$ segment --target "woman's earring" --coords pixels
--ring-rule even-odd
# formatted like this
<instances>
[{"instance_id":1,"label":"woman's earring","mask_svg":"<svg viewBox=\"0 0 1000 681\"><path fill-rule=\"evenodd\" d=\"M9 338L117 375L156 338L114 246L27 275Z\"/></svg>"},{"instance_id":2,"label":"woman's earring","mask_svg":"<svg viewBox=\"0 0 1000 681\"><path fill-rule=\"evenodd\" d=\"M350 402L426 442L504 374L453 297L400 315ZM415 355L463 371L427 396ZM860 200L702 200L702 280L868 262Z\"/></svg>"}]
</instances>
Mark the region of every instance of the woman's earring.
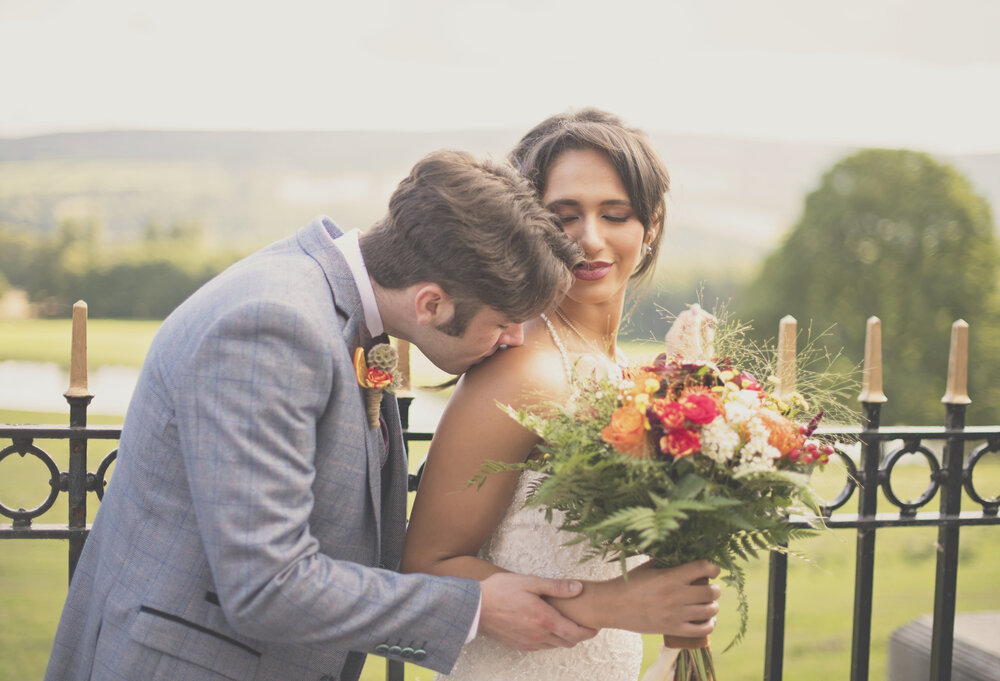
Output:
<instances>
[{"instance_id":1,"label":"woman's earring","mask_svg":"<svg viewBox=\"0 0 1000 681\"><path fill-rule=\"evenodd\" d=\"M644 256L648 256L652 254L652 248L650 244L648 243L644 243Z\"/></svg>"}]
</instances>

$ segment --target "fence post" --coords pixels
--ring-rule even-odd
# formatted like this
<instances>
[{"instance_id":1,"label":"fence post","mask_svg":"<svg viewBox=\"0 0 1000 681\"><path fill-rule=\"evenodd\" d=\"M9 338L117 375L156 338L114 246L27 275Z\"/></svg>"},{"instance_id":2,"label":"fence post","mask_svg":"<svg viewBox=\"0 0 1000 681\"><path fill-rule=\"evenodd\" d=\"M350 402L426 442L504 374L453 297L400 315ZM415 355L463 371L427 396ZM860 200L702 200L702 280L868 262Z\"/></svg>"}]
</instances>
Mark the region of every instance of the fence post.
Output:
<instances>
[{"instance_id":1,"label":"fence post","mask_svg":"<svg viewBox=\"0 0 1000 681\"><path fill-rule=\"evenodd\" d=\"M874 519L877 507L877 493L879 486L880 440L873 435L879 430L881 406L887 399L882 390L881 324L879 318L872 316L867 321L862 389L859 399L863 406L864 429L861 435L862 469L859 473L861 488L859 498L859 520ZM850 681L867 681L869 673L876 531L873 526L859 526L856 549L855 594L854 601L851 670Z\"/></svg>"},{"instance_id":2,"label":"fence post","mask_svg":"<svg viewBox=\"0 0 1000 681\"><path fill-rule=\"evenodd\" d=\"M971 402L967 394L967 370L968 324L963 320L958 320L952 326L946 393L941 401L946 405L946 431L950 434L945 441L943 456L940 513L945 519L938 527L937 554L930 673L930 681L948 681L951 677L955 619L960 528L956 520L960 514L963 483L964 443L960 431L964 430L966 406Z\"/></svg>"},{"instance_id":3,"label":"fence post","mask_svg":"<svg viewBox=\"0 0 1000 681\"><path fill-rule=\"evenodd\" d=\"M769 556L768 604L766 624L767 628L764 677L765 681L781 681L783 673L783 658L787 589L788 557L786 553L774 549ZM788 399L796 388L796 337L797 323L794 317L787 315L780 320L778 342L776 375L779 381L775 395L780 399Z\"/></svg>"},{"instance_id":4,"label":"fence post","mask_svg":"<svg viewBox=\"0 0 1000 681\"><path fill-rule=\"evenodd\" d=\"M87 428L87 408L93 397L88 388L87 355L87 304L82 300L74 304L73 311L70 377L70 384L64 396L70 407L70 428ZM83 434L69 439L69 464L67 477L59 483L68 493L68 526L70 530L85 530L87 511L87 436ZM86 539L84 532L71 534L69 541L68 568L68 579L71 581Z\"/></svg>"}]
</instances>

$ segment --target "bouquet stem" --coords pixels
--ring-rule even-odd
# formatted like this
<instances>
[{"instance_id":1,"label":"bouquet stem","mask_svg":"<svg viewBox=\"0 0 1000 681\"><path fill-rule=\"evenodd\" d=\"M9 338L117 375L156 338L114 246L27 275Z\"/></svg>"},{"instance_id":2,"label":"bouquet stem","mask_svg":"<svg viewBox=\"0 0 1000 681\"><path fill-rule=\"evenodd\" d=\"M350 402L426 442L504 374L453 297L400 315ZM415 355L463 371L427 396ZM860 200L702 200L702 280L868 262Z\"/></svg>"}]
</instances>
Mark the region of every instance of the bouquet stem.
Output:
<instances>
[{"instance_id":1,"label":"bouquet stem","mask_svg":"<svg viewBox=\"0 0 1000 681\"><path fill-rule=\"evenodd\" d=\"M709 644L709 636L697 637L687 637L665 634L663 638L665 647L681 651L677 655L674 667L673 681L715 681L716 677ZM702 578L693 583L697 584L708 584L708 578Z\"/></svg>"}]
</instances>

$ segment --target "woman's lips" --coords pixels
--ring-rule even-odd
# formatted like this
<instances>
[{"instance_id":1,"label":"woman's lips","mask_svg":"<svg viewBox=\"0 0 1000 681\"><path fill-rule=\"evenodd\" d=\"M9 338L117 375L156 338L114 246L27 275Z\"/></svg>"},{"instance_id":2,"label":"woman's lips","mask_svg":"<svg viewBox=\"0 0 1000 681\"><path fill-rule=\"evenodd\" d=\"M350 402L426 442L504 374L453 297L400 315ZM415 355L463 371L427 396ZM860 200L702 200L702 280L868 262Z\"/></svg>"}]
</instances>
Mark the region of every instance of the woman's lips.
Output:
<instances>
[{"instance_id":1,"label":"woman's lips","mask_svg":"<svg viewBox=\"0 0 1000 681\"><path fill-rule=\"evenodd\" d=\"M599 280L606 276L611 269L612 265L611 263L600 261L595 261L576 267L573 271L574 276L578 279L589 281Z\"/></svg>"}]
</instances>

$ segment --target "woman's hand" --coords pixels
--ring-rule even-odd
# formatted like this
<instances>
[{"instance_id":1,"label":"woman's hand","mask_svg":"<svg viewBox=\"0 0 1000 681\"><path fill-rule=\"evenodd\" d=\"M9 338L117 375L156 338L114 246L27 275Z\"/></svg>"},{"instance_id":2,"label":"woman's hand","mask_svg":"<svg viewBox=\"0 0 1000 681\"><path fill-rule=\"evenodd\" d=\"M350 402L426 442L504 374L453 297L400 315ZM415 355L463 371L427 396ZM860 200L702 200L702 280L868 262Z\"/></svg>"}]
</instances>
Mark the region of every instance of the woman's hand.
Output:
<instances>
[{"instance_id":1,"label":"woman's hand","mask_svg":"<svg viewBox=\"0 0 1000 681\"><path fill-rule=\"evenodd\" d=\"M619 628L646 634L665 634L688 637L700 637L709 635L714 628L719 607L717 601L722 590L717 584L700 583L717 577L721 569L706 561L697 561L673 568L654 568L650 562L628 572L628 579L618 578L602 582L586 582L582 596L567 600L548 599L560 612L582 625L594 628Z\"/></svg>"}]
</instances>

